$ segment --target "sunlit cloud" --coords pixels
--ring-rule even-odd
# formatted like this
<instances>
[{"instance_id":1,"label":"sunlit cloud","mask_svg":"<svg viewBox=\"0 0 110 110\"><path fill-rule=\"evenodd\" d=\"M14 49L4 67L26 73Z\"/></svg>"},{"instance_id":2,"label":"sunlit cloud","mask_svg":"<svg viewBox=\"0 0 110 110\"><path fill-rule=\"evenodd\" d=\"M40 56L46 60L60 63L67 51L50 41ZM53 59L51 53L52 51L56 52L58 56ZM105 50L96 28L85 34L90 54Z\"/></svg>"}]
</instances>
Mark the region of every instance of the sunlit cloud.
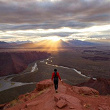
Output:
<instances>
[{"instance_id":1,"label":"sunlit cloud","mask_svg":"<svg viewBox=\"0 0 110 110\"><path fill-rule=\"evenodd\" d=\"M33 0L29 1L25 0L0 0L0 41L15 41L19 40L21 41L26 40L30 40L35 42L37 41L54 38L53 39L59 38L65 40L72 39L87 40L98 39L96 40L103 39L109 39L110 37L110 32L109 34L110 28L110 0Z\"/></svg>"}]
</instances>

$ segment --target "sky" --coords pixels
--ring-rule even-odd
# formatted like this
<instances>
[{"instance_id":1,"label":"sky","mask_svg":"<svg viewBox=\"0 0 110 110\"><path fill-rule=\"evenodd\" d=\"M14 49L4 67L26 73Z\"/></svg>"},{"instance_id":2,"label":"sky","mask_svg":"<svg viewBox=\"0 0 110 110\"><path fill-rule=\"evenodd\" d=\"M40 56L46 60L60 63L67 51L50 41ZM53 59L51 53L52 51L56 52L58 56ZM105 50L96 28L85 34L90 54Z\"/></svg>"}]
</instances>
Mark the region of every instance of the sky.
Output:
<instances>
[{"instance_id":1,"label":"sky","mask_svg":"<svg viewBox=\"0 0 110 110\"><path fill-rule=\"evenodd\" d=\"M12 42L17 41L25 41L29 40L34 42L47 39L52 39L73 40L71 39L85 40L110 41L110 0L0 0L0 41Z\"/></svg>"}]
</instances>

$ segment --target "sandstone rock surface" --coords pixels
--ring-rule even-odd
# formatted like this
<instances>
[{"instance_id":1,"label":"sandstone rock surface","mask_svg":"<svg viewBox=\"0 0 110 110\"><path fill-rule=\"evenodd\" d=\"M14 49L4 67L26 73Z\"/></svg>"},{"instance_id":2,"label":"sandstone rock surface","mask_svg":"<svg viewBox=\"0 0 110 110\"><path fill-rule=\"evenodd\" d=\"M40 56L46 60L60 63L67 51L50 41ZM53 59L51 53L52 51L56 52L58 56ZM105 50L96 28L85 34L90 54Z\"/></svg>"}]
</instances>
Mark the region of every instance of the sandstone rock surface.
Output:
<instances>
[{"instance_id":1,"label":"sandstone rock surface","mask_svg":"<svg viewBox=\"0 0 110 110\"><path fill-rule=\"evenodd\" d=\"M58 101L56 105L57 107L61 109L65 107L66 105L67 107L67 102L64 100L62 99Z\"/></svg>"},{"instance_id":2,"label":"sandstone rock surface","mask_svg":"<svg viewBox=\"0 0 110 110\"><path fill-rule=\"evenodd\" d=\"M106 95L110 94L110 79L99 78L95 80L91 78L88 82L85 82L77 85L75 86L83 87L84 86L95 89L96 90L101 94L99 95Z\"/></svg>"},{"instance_id":3,"label":"sandstone rock surface","mask_svg":"<svg viewBox=\"0 0 110 110\"><path fill-rule=\"evenodd\" d=\"M74 88L76 89L76 92L70 89L74 86L70 86L64 83L62 84L60 81L59 84L58 93L56 93L54 89L53 82L50 81L52 80L45 80L38 83L37 90L36 88L33 92L23 95L19 96L18 100L14 100L5 105L1 105L1 107L4 106L4 110L62 110L60 109L65 110L110 110L110 97L108 96L103 96L97 95L97 98L94 94L98 93L95 91L94 93L93 90L91 88L75 87ZM81 95L78 93L84 93L88 95ZM46 88L48 89L45 89ZM91 91L92 90L92 93ZM24 100L25 99L27 100Z\"/></svg>"},{"instance_id":4,"label":"sandstone rock surface","mask_svg":"<svg viewBox=\"0 0 110 110\"><path fill-rule=\"evenodd\" d=\"M49 87L53 85L53 82L50 80L45 80L43 81L42 81L38 83L37 83L36 87L38 91L40 91Z\"/></svg>"},{"instance_id":5,"label":"sandstone rock surface","mask_svg":"<svg viewBox=\"0 0 110 110\"><path fill-rule=\"evenodd\" d=\"M82 110L82 105L81 105L81 101L78 98L66 94L61 94L59 93L59 94L55 94L54 99L55 101L60 102L59 105L60 106L60 104L62 105L65 105L65 104L68 105L69 108L73 107L75 110ZM63 102L61 103L61 102ZM62 103L64 103L62 104Z\"/></svg>"},{"instance_id":6,"label":"sandstone rock surface","mask_svg":"<svg viewBox=\"0 0 110 110\"><path fill-rule=\"evenodd\" d=\"M99 92L97 90L87 87L81 87L73 86L72 89L74 92L85 95L99 95Z\"/></svg>"}]
</instances>

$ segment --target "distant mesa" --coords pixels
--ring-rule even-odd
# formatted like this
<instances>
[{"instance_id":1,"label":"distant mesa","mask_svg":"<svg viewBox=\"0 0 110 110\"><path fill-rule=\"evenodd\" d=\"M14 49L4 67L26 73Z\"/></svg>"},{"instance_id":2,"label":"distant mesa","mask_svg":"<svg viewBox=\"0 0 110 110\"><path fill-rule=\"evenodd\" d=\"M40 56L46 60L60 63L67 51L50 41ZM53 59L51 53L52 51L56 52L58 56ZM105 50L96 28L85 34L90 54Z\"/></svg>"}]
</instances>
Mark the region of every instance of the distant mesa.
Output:
<instances>
[{"instance_id":1,"label":"distant mesa","mask_svg":"<svg viewBox=\"0 0 110 110\"><path fill-rule=\"evenodd\" d=\"M108 57L95 56L90 57L84 56L81 58L88 59L94 61L106 61L110 60L110 58Z\"/></svg>"}]
</instances>

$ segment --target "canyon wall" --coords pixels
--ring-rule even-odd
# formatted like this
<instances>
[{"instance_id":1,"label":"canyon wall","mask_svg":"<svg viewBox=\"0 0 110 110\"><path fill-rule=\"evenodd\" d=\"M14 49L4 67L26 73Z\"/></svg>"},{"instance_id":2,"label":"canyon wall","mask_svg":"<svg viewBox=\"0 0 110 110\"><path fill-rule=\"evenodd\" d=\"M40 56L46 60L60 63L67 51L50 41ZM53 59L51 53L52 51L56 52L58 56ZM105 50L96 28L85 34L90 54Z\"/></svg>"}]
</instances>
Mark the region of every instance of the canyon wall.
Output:
<instances>
[{"instance_id":1,"label":"canyon wall","mask_svg":"<svg viewBox=\"0 0 110 110\"><path fill-rule=\"evenodd\" d=\"M48 58L50 55L49 53L44 52L28 51L28 52L26 51L24 52L1 52L0 55L0 77L3 76L13 74L17 74L25 69L27 68L25 67L29 66L27 65L37 60L40 60Z\"/></svg>"}]
</instances>

